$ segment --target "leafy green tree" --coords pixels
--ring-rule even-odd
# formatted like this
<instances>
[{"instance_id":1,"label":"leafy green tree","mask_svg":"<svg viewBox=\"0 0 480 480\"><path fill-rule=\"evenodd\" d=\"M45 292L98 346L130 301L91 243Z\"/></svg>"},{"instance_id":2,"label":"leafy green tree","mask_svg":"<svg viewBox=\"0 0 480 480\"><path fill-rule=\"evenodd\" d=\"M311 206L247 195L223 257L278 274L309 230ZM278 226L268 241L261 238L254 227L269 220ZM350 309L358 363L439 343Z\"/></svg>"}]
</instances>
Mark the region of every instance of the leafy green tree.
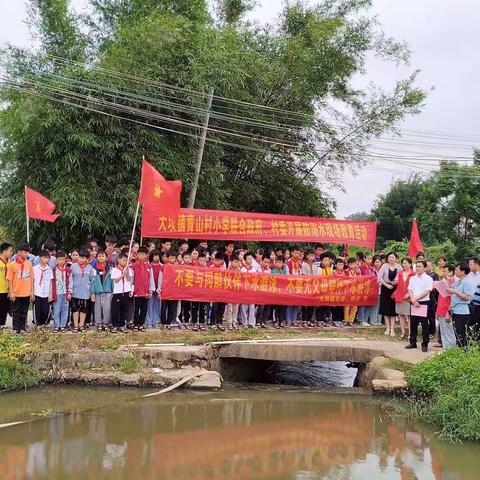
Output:
<instances>
[{"instance_id":1,"label":"leafy green tree","mask_svg":"<svg viewBox=\"0 0 480 480\"><path fill-rule=\"evenodd\" d=\"M241 21L251 2L224 1L224 21L216 22L205 0L89 0L88 12L79 17L70 14L68 0L30 0L31 14L29 22L40 43L39 54L34 57L11 46L4 55L9 82L0 88L0 101L4 106L0 116L0 159L2 170L0 181L0 208L9 214L0 221L14 239L24 236L24 208L22 194L25 183L47 195L56 203L62 215L54 225L34 222L32 236L40 242L46 235L55 234L67 244L79 243L88 232L99 237L110 231L129 232L138 193L141 155L145 155L167 178L183 180L183 202L192 185L198 131L206 106L206 97L197 92L215 88L209 135L202 168L196 207L328 216L334 214L335 202L327 193L332 185L338 185L343 170L360 165L368 140L395 126L403 117L418 112L425 94L415 86L415 75L399 82L391 93L372 86L363 91L351 87L352 76L365 73L366 56L374 54L395 62L408 60L407 48L383 35L375 18L367 15L368 0L326 0L310 8L299 2L287 5L275 25L256 26ZM332 117L342 122L339 128L324 119Z\"/></svg>"},{"instance_id":2,"label":"leafy green tree","mask_svg":"<svg viewBox=\"0 0 480 480\"><path fill-rule=\"evenodd\" d=\"M420 200L423 187L423 180L418 176L414 176L407 180L400 180L394 183L386 194L380 195L372 211L372 217L378 222L377 235L377 241L381 248L386 240L404 241L409 239L411 228L411 223Z\"/></svg>"}]
</instances>

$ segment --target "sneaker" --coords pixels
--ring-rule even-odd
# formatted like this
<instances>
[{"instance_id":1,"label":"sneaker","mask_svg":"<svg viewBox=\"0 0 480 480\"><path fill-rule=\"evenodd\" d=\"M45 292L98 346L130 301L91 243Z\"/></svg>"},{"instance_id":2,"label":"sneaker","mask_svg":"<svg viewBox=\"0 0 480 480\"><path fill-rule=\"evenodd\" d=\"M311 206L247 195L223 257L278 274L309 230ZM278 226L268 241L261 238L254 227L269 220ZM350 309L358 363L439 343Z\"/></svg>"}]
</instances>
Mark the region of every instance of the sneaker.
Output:
<instances>
[{"instance_id":1,"label":"sneaker","mask_svg":"<svg viewBox=\"0 0 480 480\"><path fill-rule=\"evenodd\" d=\"M363 327L368 327L371 325L367 322L362 322L361 325Z\"/></svg>"},{"instance_id":2,"label":"sneaker","mask_svg":"<svg viewBox=\"0 0 480 480\"><path fill-rule=\"evenodd\" d=\"M410 344L406 346L405 345L405 349L416 349L417 347L418 346L414 344Z\"/></svg>"}]
</instances>

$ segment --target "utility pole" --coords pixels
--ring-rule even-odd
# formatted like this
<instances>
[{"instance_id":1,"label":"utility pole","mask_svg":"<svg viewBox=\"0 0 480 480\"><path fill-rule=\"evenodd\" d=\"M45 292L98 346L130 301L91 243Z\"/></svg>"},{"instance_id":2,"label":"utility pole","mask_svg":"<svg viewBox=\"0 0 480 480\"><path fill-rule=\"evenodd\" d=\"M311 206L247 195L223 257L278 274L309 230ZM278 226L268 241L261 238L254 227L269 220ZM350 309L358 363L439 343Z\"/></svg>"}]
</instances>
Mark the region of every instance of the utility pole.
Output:
<instances>
[{"instance_id":1,"label":"utility pole","mask_svg":"<svg viewBox=\"0 0 480 480\"><path fill-rule=\"evenodd\" d=\"M210 115L213 99L214 91L213 87L211 87L208 95L207 108L203 125L202 131L199 142L199 148L197 156L197 160L195 168L195 172L191 190L190 191L187 204L187 208L194 208L194 207L199 181L205 143L208 130Z\"/></svg>"}]
</instances>

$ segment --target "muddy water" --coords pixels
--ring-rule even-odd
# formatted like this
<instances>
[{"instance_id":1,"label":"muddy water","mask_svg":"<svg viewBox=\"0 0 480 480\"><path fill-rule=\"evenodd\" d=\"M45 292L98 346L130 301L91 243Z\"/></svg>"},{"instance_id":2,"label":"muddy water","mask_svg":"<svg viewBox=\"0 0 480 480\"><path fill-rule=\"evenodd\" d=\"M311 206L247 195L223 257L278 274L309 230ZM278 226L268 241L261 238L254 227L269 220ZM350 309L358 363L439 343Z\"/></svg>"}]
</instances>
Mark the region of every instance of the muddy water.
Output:
<instances>
[{"instance_id":1,"label":"muddy water","mask_svg":"<svg viewBox=\"0 0 480 480\"><path fill-rule=\"evenodd\" d=\"M132 400L145 391L76 387L50 387L23 392L0 395L0 422L28 420L28 423L0 429L0 479L17 480L55 479L202 480L296 479L363 480L475 480L479 479L480 445L454 445L438 441L429 429L383 416L381 403L367 396L336 395L278 387L252 388L232 388L216 393L172 393L162 397Z\"/></svg>"}]
</instances>

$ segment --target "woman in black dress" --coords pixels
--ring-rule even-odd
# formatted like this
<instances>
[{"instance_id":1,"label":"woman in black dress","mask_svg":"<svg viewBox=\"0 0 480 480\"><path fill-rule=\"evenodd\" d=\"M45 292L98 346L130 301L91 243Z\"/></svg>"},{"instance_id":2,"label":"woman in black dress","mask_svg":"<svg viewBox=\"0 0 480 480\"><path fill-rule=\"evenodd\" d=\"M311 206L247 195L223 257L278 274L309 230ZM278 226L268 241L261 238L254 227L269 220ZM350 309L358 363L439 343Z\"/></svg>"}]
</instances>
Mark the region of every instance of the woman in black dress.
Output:
<instances>
[{"instance_id":1,"label":"woman in black dress","mask_svg":"<svg viewBox=\"0 0 480 480\"><path fill-rule=\"evenodd\" d=\"M395 306L395 302L392 296L396 288L398 281L398 276L401 271L401 266L397 263L398 257L396 253L390 252L387 256L387 263L382 266L378 275L378 281L381 287L379 313L384 316L386 327L385 335L395 336L395 323L396 317Z\"/></svg>"}]
</instances>

